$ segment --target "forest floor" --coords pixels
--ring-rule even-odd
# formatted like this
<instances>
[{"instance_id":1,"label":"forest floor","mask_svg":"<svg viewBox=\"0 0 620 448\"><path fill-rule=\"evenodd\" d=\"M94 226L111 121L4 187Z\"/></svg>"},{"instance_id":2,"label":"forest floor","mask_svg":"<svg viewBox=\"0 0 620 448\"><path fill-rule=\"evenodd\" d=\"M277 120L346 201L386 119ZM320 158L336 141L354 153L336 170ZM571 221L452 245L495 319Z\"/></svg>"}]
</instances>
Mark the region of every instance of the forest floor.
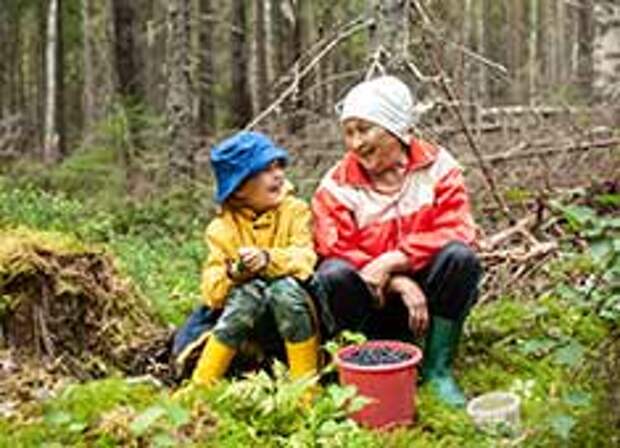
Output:
<instances>
[{"instance_id":1,"label":"forest floor","mask_svg":"<svg viewBox=\"0 0 620 448\"><path fill-rule=\"evenodd\" d=\"M367 431L346 417L352 392L335 384L325 384L311 408L300 405L304 384L289 383L282 367L276 364L272 375L260 374L224 382L209 391L194 391L181 401L171 399L170 372L164 367L157 372L157 356L165 356L165 339L200 300L198 282L204 251L201 236L211 210L209 188L199 185L121 201L116 181L122 176L106 156L77 161L78 155L56 171L34 175L28 167L0 176L0 446L257 446L401 447L472 446L619 446L620 438L620 342L620 179L606 174L620 171L617 150L601 172L588 165L590 180L568 188L546 189L542 198L535 187L511 187L507 195L511 209L520 211L513 224L497 225L497 210L488 212L489 201L480 198L476 216L486 231L484 254L486 272L481 299L468 320L456 368L460 382L469 398L494 390L509 390L522 397L521 424L517 431L479 432L464 411L444 407L423 389L419 391L416 425L388 432Z\"/></svg>"}]
</instances>

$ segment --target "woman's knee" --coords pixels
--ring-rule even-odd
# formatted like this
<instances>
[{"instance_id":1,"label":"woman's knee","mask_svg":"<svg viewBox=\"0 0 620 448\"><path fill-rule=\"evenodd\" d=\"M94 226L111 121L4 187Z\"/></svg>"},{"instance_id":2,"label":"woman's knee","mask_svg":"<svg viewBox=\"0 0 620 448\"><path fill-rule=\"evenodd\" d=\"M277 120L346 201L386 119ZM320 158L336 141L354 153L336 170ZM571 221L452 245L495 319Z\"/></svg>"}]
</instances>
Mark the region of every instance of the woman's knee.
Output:
<instances>
[{"instance_id":1,"label":"woman's knee","mask_svg":"<svg viewBox=\"0 0 620 448\"><path fill-rule=\"evenodd\" d=\"M330 258L321 262L317 269L317 274L326 280L332 282L340 283L348 281L354 276L357 275L357 269L350 263L344 260L336 258Z\"/></svg>"},{"instance_id":2,"label":"woman's knee","mask_svg":"<svg viewBox=\"0 0 620 448\"><path fill-rule=\"evenodd\" d=\"M451 242L442 249L430 267L429 275L426 284L426 289L432 310L435 313L451 319L456 319L465 314L475 304L478 294L478 287L482 271L481 265L478 257L470 247L460 242Z\"/></svg>"},{"instance_id":3,"label":"woman's knee","mask_svg":"<svg viewBox=\"0 0 620 448\"><path fill-rule=\"evenodd\" d=\"M475 273L477 272L481 272L481 266L479 258L475 252L467 245L461 242L454 241L447 244L440 252L438 258L443 259L443 261L451 265L459 271L463 270Z\"/></svg>"}]
</instances>

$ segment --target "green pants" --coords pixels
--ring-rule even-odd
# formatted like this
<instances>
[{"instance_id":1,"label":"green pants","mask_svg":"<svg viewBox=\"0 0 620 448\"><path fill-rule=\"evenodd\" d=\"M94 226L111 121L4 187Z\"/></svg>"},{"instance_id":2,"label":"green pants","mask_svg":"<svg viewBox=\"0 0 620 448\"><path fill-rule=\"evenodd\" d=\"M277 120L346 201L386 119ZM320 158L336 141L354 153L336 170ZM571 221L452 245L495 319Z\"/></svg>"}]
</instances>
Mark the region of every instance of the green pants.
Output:
<instances>
[{"instance_id":1,"label":"green pants","mask_svg":"<svg viewBox=\"0 0 620 448\"><path fill-rule=\"evenodd\" d=\"M242 285L233 288L229 294L223 311L212 332L218 340L234 348L239 348L242 343L248 340L255 340L260 343L268 343L281 338L289 342L300 342L306 340L316 333L310 297L306 291L297 280L291 277L286 277L270 281L262 279L254 279Z\"/></svg>"}]
</instances>

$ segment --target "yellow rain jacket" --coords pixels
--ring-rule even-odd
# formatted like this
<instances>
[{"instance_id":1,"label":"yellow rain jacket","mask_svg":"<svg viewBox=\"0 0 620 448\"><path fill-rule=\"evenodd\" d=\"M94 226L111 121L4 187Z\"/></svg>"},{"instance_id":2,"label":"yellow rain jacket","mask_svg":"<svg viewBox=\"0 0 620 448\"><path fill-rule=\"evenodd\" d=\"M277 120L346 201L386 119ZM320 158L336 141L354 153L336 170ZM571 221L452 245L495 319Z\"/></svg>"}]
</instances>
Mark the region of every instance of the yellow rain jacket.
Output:
<instances>
[{"instance_id":1,"label":"yellow rain jacket","mask_svg":"<svg viewBox=\"0 0 620 448\"><path fill-rule=\"evenodd\" d=\"M205 303L214 309L223 307L228 293L235 283L227 274L227 260L237 261L239 248L254 246L268 251L270 258L269 264L261 274L266 279L288 276L304 281L312 274L317 257L313 249L311 229L311 212L305 201L292 196L292 187L287 181L284 198L278 207L259 214L248 208L235 209L224 205L219 215L206 227L205 238L208 249L208 256L202 272L202 293Z\"/></svg>"}]
</instances>

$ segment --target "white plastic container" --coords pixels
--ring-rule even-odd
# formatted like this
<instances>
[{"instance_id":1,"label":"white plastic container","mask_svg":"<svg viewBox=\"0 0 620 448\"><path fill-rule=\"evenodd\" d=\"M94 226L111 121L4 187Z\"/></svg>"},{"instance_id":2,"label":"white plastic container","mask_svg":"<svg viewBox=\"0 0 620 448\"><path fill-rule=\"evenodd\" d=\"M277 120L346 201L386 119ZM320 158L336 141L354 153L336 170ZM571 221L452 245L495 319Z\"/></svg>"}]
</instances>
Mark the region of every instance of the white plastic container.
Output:
<instances>
[{"instance_id":1,"label":"white plastic container","mask_svg":"<svg viewBox=\"0 0 620 448\"><path fill-rule=\"evenodd\" d=\"M506 429L512 431L518 431L520 420L520 399L518 395L510 392L495 391L479 396L471 400L467 406L467 412L471 417L478 428L492 431Z\"/></svg>"}]
</instances>

